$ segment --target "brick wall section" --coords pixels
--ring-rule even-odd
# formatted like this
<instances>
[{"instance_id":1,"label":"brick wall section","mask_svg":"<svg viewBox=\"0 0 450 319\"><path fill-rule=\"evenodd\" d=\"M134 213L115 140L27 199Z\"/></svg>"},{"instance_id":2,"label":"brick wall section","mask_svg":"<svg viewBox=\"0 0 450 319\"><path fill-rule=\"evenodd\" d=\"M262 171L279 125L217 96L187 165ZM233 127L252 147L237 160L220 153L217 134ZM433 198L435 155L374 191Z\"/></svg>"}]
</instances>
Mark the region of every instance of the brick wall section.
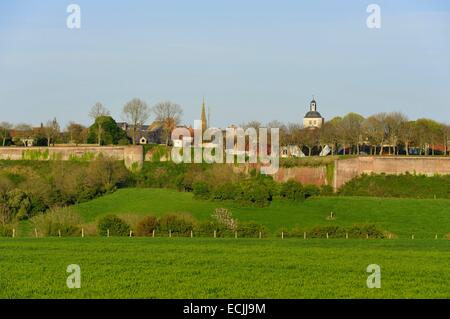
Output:
<instances>
[{"instance_id":1,"label":"brick wall section","mask_svg":"<svg viewBox=\"0 0 450 319\"><path fill-rule=\"evenodd\" d=\"M274 176L274 179L279 182L285 182L291 179L295 180L304 184L313 184L318 186L327 185L326 170L326 166L319 166L317 167L298 167L286 168L280 167L278 171Z\"/></svg>"},{"instance_id":2,"label":"brick wall section","mask_svg":"<svg viewBox=\"0 0 450 319\"><path fill-rule=\"evenodd\" d=\"M442 174L450 174L450 157L414 157L362 157L343 160L337 160L335 163L335 168L334 189L336 190L344 184L352 179L365 173L367 174L374 173L379 174L383 173L388 174L401 174L405 172L429 175Z\"/></svg>"},{"instance_id":3,"label":"brick wall section","mask_svg":"<svg viewBox=\"0 0 450 319\"><path fill-rule=\"evenodd\" d=\"M51 159L70 160L76 158L80 158L80 159L98 156L100 153L116 160L123 160L127 168L131 169L132 167L141 168L143 164L143 150L142 146L110 147L104 147L92 146L90 147L32 147L28 148L12 147L0 147L0 159L5 160L24 160L28 159L47 160ZM40 156L37 154L43 154Z\"/></svg>"}]
</instances>

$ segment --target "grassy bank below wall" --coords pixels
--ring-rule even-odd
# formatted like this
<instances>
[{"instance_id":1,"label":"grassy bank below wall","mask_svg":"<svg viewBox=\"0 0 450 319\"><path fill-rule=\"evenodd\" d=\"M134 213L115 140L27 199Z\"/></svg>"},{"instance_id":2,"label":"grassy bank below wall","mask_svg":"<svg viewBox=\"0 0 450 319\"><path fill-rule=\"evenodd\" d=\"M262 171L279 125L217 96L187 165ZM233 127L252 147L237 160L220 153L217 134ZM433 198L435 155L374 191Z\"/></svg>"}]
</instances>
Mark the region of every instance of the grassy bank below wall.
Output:
<instances>
[{"instance_id":1,"label":"grassy bank below wall","mask_svg":"<svg viewBox=\"0 0 450 319\"><path fill-rule=\"evenodd\" d=\"M338 193L345 196L361 196L384 197L411 198L441 198L450 199L450 175L439 175L431 176L407 174L397 175L373 174L371 175L363 175L354 179L347 183L340 189Z\"/></svg>"}]
</instances>

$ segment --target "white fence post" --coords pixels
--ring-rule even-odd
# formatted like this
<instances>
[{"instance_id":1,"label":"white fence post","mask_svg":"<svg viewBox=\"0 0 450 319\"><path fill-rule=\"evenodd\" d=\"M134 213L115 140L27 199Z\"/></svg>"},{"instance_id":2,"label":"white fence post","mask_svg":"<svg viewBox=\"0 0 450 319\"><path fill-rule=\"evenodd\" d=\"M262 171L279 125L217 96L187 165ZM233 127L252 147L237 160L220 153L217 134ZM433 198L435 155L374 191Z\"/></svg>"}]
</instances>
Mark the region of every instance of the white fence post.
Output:
<instances>
[{"instance_id":1,"label":"white fence post","mask_svg":"<svg viewBox=\"0 0 450 319\"><path fill-rule=\"evenodd\" d=\"M111 230L107 229L107 237L110 237L110 231Z\"/></svg>"},{"instance_id":2,"label":"white fence post","mask_svg":"<svg viewBox=\"0 0 450 319\"><path fill-rule=\"evenodd\" d=\"M12 238L15 238L15 229L13 228Z\"/></svg>"},{"instance_id":3,"label":"white fence post","mask_svg":"<svg viewBox=\"0 0 450 319\"><path fill-rule=\"evenodd\" d=\"M84 238L84 228L82 228L81 231L81 237Z\"/></svg>"},{"instance_id":4,"label":"white fence post","mask_svg":"<svg viewBox=\"0 0 450 319\"><path fill-rule=\"evenodd\" d=\"M38 238L38 233L36 228L34 229L35 233L35 237Z\"/></svg>"}]
</instances>

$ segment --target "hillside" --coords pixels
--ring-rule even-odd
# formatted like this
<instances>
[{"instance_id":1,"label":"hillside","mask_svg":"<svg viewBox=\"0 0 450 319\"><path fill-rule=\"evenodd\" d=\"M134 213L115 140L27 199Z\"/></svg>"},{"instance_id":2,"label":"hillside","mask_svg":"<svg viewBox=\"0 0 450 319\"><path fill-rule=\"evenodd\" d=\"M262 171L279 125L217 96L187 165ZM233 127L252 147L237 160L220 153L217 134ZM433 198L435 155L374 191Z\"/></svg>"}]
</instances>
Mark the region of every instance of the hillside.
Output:
<instances>
[{"instance_id":1,"label":"hillside","mask_svg":"<svg viewBox=\"0 0 450 319\"><path fill-rule=\"evenodd\" d=\"M273 233L283 227L291 228L296 225L311 227L319 225L337 225L348 226L358 223L375 223L382 229L392 232L400 237L407 238L414 234L416 238L433 238L437 234L441 237L450 232L450 200L444 199L410 199L332 196L312 198L300 203L277 200L266 208L243 207L231 202L216 202L193 199L193 194L165 189L151 189L129 188L119 190L114 193L74 206L74 210L80 214L85 222L93 222L100 216L108 214L121 214L154 215L158 216L168 213L181 212L190 213L199 220L207 219L216 208L223 207L231 209L234 217L243 221L256 221L267 226ZM331 211L336 214L336 220L326 220Z\"/></svg>"}]
</instances>

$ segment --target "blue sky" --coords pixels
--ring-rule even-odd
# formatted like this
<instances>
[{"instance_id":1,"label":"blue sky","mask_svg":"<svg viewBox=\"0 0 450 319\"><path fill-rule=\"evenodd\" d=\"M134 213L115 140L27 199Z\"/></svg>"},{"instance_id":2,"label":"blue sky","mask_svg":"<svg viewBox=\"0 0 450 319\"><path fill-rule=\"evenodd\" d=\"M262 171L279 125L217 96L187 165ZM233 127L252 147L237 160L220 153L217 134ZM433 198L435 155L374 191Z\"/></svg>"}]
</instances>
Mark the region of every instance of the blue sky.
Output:
<instances>
[{"instance_id":1,"label":"blue sky","mask_svg":"<svg viewBox=\"0 0 450 319\"><path fill-rule=\"evenodd\" d=\"M211 110L211 125L222 126L256 120L265 123L271 120L300 123L312 96L316 96L319 110L326 119L353 111L366 116L381 111L402 111L411 118L426 117L450 123L450 1L425 0L369 1L228 0L102 1L85 0L53 1L18 0L0 2L0 121L25 122L36 125L56 117L63 126L71 119L89 125L88 111L97 100L109 108L116 119L120 120L121 109L128 100L138 96L151 105L163 100L172 100L184 108L183 123L190 124L200 117L200 106L204 95ZM81 6L81 30L66 29L66 8L72 2ZM381 6L382 29L368 29L366 8L372 2Z\"/></svg>"}]
</instances>

